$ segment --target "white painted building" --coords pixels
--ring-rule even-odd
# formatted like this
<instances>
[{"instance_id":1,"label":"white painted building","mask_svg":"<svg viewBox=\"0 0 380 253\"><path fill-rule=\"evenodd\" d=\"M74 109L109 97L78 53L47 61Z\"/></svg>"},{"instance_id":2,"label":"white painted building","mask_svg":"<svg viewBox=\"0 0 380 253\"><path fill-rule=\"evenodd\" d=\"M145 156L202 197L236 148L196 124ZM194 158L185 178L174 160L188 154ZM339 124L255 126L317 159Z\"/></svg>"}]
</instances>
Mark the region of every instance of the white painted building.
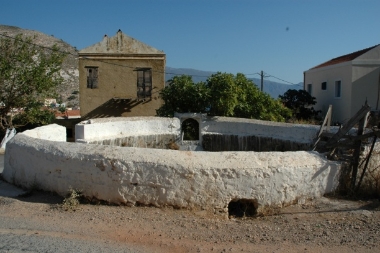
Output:
<instances>
[{"instance_id":1,"label":"white painted building","mask_svg":"<svg viewBox=\"0 0 380 253\"><path fill-rule=\"evenodd\" d=\"M342 56L337 57L310 69L304 72L304 89L309 92L312 96L316 98L317 103L314 108L322 111L322 117L327 112L329 105L333 105L333 113L332 118L333 122L346 123L362 106L367 101L372 110L379 110L380 82L380 44L375 46Z\"/></svg>"}]
</instances>

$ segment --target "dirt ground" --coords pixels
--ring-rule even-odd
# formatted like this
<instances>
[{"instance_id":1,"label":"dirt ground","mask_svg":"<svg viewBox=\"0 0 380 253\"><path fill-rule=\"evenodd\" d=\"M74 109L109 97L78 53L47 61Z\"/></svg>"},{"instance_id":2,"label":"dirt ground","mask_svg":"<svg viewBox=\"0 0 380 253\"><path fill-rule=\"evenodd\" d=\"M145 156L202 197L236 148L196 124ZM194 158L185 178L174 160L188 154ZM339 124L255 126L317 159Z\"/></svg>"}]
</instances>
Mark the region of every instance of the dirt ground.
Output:
<instances>
[{"instance_id":1,"label":"dirt ground","mask_svg":"<svg viewBox=\"0 0 380 253\"><path fill-rule=\"evenodd\" d=\"M287 207L275 215L253 218L223 218L205 213L201 211L179 210L168 208L114 206L95 204L80 204L75 211L62 209L62 198L46 192L35 192L27 196L15 198L0 197L0 248L0 252L119 252L339 252L380 252L380 205L378 201L352 201L324 198L306 204Z\"/></svg>"}]
</instances>

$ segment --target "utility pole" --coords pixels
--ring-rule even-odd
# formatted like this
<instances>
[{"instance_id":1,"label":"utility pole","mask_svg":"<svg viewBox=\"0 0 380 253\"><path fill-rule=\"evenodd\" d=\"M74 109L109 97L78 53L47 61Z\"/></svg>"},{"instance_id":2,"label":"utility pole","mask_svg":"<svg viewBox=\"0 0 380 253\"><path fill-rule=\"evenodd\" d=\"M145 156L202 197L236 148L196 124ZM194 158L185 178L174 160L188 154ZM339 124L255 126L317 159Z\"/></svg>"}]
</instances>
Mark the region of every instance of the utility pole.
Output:
<instances>
[{"instance_id":1,"label":"utility pole","mask_svg":"<svg viewBox=\"0 0 380 253\"><path fill-rule=\"evenodd\" d=\"M260 74L261 78L261 90L263 93L263 85L264 73L262 70Z\"/></svg>"}]
</instances>

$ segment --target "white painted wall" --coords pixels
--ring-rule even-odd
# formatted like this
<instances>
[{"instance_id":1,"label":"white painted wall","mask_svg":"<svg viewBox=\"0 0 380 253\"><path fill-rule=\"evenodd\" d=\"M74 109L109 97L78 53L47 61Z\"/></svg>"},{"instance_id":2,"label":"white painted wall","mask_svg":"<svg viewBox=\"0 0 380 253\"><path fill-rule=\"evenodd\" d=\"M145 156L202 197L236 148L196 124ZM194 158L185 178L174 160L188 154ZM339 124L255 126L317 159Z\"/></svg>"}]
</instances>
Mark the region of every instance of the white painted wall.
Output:
<instances>
[{"instance_id":1,"label":"white painted wall","mask_svg":"<svg viewBox=\"0 0 380 253\"><path fill-rule=\"evenodd\" d=\"M133 117L94 119L77 124L75 129L76 133L76 142L86 143L94 140L125 137L124 136L144 135L175 134L179 136L181 123L185 118L194 118L200 122L200 135L206 134L218 134L248 136L260 136L283 140L288 140L300 143L312 143L318 132L320 127L315 125L292 124L276 122L249 119L226 117L209 117L199 114L176 114L176 118L144 117ZM200 141L203 139L200 137Z\"/></svg>"},{"instance_id":2,"label":"white painted wall","mask_svg":"<svg viewBox=\"0 0 380 253\"><path fill-rule=\"evenodd\" d=\"M224 134L228 135L253 136L269 137L274 139L285 140L301 143L312 143L320 128L320 126L312 125L292 124L277 122L248 119L227 117L207 117L202 123L201 130L202 134L213 133Z\"/></svg>"},{"instance_id":3,"label":"white painted wall","mask_svg":"<svg viewBox=\"0 0 380 253\"><path fill-rule=\"evenodd\" d=\"M199 152L132 148L59 142L37 138L31 136L42 136L51 130L51 126L38 128L39 135L19 133L7 144L4 165L3 178L7 181L25 187L36 185L42 189L65 195L70 187L82 190L84 195L113 203L150 204L157 206L169 205L184 208L200 208L216 212L226 212L229 201L239 199L257 199L260 213L267 207L279 207L300 200L319 197L334 190L338 183L339 164L328 160L314 152Z\"/></svg>"},{"instance_id":4,"label":"white painted wall","mask_svg":"<svg viewBox=\"0 0 380 253\"><path fill-rule=\"evenodd\" d=\"M380 110L380 96L380 58L378 65L368 66L353 66L352 87L352 96L351 111L356 112L364 105L366 100L372 110Z\"/></svg>"},{"instance_id":5,"label":"white painted wall","mask_svg":"<svg viewBox=\"0 0 380 253\"><path fill-rule=\"evenodd\" d=\"M146 135L173 134L179 135L180 131L180 123L178 118L143 117L118 117L116 118L103 118L87 120L80 123L75 126L76 142L87 142L101 139L118 138L127 136Z\"/></svg>"},{"instance_id":6,"label":"white painted wall","mask_svg":"<svg viewBox=\"0 0 380 253\"><path fill-rule=\"evenodd\" d=\"M352 67L351 62L345 62L343 63L305 71L305 85L310 84L313 86L311 95L315 97L317 103L314 108L322 111L322 117L324 117L327 112L329 105L333 105L333 110L332 121L338 121L342 123L348 121L351 117L351 107L352 87L351 89L352 81ZM341 81L341 97L336 99L335 95L335 81ZM322 82L327 82L327 89L322 91L321 86Z\"/></svg>"},{"instance_id":7,"label":"white painted wall","mask_svg":"<svg viewBox=\"0 0 380 253\"><path fill-rule=\"evenodd\" d=\"M27 130L21 133L28 136L31 137L44 140L49 140L61 142L66 142L66 128L57 124L46 125L48 126L38 127L31 130Z\"/></svg>"}]
</instances>

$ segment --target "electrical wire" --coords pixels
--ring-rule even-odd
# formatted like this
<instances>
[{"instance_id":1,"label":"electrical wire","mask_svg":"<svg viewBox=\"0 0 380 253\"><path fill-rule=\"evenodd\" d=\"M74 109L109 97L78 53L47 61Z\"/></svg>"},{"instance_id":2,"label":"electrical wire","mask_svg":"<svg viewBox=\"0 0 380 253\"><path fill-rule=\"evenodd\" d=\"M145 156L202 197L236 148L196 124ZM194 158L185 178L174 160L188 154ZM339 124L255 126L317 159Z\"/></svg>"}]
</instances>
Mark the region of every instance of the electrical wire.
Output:
<instances>
[{"instance_id":1,"label":"electrical wire","mask_svg":"<svg viewBox=\"0 0 380 253\"><path fill-rule=\"evenodd\" d=\"M271 77L281 81L287 83L294 85L296 84L282 79L269 74L268 77Z\"/></svg>"}]
</instances>

